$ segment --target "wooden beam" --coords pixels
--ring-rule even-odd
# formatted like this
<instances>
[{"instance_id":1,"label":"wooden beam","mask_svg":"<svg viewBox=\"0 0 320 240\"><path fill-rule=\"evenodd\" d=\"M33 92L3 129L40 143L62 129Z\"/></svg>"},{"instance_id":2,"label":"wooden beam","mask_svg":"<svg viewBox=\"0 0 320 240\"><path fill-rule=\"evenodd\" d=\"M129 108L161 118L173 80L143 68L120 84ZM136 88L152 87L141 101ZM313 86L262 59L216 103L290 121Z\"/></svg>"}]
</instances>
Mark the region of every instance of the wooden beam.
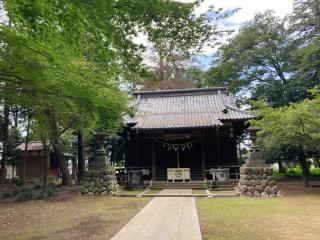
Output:
<instances>
[{"instance_id":1,"label":"wooden beam","mask_svg":"<svg viewBox=\"0 0 320 240\"><path fill-rule=\"evenodd\" d=\"M156 148L155 143L156 145L155 141L152 141L152 179L155 180L156 180L156 153L155 149L156 151L155 146Z\"/></svg>"}]
</instances>

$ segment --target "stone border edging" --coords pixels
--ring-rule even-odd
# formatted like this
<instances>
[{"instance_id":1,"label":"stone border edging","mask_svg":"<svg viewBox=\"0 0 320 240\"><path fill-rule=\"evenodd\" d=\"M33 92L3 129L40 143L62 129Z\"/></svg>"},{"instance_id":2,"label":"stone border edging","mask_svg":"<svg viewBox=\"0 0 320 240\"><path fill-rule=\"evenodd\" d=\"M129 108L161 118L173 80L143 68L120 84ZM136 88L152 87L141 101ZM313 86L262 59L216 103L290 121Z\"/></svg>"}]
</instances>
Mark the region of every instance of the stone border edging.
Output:
<instances>
[{"instance_id":1,"label":"stone border edging","mask_svg":"<svg viewBox=\"0 0 320 240\"><path fill-rule=\"evenodd\" d=\"M124 194L120 195L116 195L116 197L197 197L202 198L206 197L211 198L230 197L240 197L240 194L202 194L136 194L138 195L132 194Z\"/></svg>"}]
</instances>

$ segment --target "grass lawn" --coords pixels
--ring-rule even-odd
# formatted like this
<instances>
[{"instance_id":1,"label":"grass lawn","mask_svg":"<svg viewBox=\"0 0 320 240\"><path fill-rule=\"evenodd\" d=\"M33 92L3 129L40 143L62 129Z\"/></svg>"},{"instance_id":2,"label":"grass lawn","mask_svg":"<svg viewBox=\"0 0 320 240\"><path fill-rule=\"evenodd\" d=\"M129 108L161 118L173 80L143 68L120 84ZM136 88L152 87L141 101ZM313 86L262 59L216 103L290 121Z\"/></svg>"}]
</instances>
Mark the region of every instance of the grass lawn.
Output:
<instances>
[{"instance_id":1,"label":"grass lawn","mask_svg":"<svg viewBox=\"0 0 320 240\"><path fill-rule=\"evenodd\" d=\"M109 239L127 223L150 199L146 198L127 198L83 196L73 196L65 199L61 199L42 201L35 201L20 203L15 202L7 203L0 203L0 239L12 240L15 239L42 239L51 240L74 239Z\"/></svg>"},{"instance_id":2,"label":"grass lawn","mask_svg":"<svg viewBox=\"0 0 320 240\"><path fill-rule=\"evenodd\" d=\"M218 191L210 191L211 194L236 194L236 191L234 190L222 190Z\"/></svg>"},{"instance_id":3,"label":"grass lawn","mask_svg":"<svg viewBox=\"0 0 320 240\"><path fill-rule=\"evenodd\" d=\"M145 194L159 194L161 190L162 192L162 189L161 189L151 189Z\"/></svg>"},{"instance_id":4,"label":"grass lawn","mask_svg":"<svg viewBox=\"0 0 320 240\"><path fill-rule=\"evenodd\" d=\"M320 188L303 188L302 183L292 182L283 182L279 184L285 196L283 198L263 199L241 198L205 199L197 199L197 206L203 239L220 239L227 240L242 239L247 240L266 239L281 239L300 240L319 239L320 233Z\"/></svg>"}]
</instances>

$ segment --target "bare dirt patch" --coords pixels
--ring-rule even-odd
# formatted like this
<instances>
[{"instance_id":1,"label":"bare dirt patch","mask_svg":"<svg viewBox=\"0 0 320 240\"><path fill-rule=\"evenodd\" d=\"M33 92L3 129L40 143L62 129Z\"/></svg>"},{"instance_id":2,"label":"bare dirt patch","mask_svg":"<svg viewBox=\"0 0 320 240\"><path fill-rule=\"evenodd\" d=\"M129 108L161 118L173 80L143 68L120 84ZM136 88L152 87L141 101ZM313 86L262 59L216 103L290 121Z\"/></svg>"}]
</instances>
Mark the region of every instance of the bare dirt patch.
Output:
<instances>
[{"instance_id":1,"label":"bare dirt patch","mask_svg":"<svg viewBox=\"0 0 320 240\"><path fill-rule=\"evenodd\" d=\"M73 196L66 197L63 193L60 198L56 198L49 201L34 201L22 203L13 202L7 203L0 203L0 226L1 224L0 233L1 239L11 240L12 239L30 239L28 240L45 239L49 240L58 239L109 239L127 223L150 199L142 198L95 197Z\"/></svg>"}]
</instances>

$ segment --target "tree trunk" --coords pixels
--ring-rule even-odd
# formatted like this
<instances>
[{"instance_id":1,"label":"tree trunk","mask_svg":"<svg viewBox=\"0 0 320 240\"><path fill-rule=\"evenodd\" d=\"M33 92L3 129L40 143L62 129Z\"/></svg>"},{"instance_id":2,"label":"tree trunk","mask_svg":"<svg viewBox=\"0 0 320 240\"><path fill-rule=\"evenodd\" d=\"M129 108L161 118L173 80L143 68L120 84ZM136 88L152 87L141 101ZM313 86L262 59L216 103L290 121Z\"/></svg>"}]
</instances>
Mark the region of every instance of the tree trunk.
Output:
<instances>
[{"instance_id":1,"label":"tree trunk","mask_svg":"<svg viewBox=\"0 0 320 240\"><path fill-rule=\"evenodd\" d=\"M62 174L62 185L68 185L72 184L72 180L68 167L67 163L65 159L64 154L62 150L62 146L59 139L59 130L57 125L56 118L54 111L49 107L45 112L45 113L48 118L50 126L50 136L53 149L57 156L58 160L59 167Z\"/></svg>"},{"instance_id":2,"label":"tree trunk","mask_svg":"<svg viewBox=\"0 0 320 240\"><path fill-rule=\"evenodd\" d=\"M319 155L316 155L314 159L315 167L320 168L320 160Z\"/></svg>"},{"instance_id":3,"label":"tree trunk","mask_svg":"<svg viewBox=\"0 0 320 240\"><path fill-rule=\"evenodd\" d=\"M19 112L18 107L15 107L13 111L13 118L14 126L13 126L15 133L15 142L17 143L19 140L18 122L19 118L19 114L18 114Z\"/></svg>"},{"instance_id":4,"label":"tree trunk","mask_svg":"<svg viewBox=\"0 0 320 240\"><path fill-rule=\"evenodd\" d=\"M62 174L62 185L70 185L72 184L72 180L68 167L68 165L65 158L63 153L61 150L60 144L55 143L54 145L53 143L53 148L57 155L59 167Z\"/></svg>"},{"instance_id":5,"label":"tree trunk","mask_svg":"<svg viewBox=\"0 0 320 240\"><path fill-rule=\"evenodd\" d=\"M6 163L8 151L8 146L9 128L9 114L10 110L9 106L5 104L4 107L3 126L3 134L2 138L3 142L2 156L0 166L1 166L0 173L0 182L1 184L5 181L6 177L7 170L6 169Z\"/></svg>"},{"instance_id":6,"label":"tree trunk","mask_svg":"<svg viewBox=\"0 0 320 240\"><path fill-rule=\"evenodd\" d=\"M279 173L284 173L285 168L284 170L284 168L281 160L278 160Z\"/></svg>"},{"instance_id":7,"label":"tree trunk","mask_svg":"<svg viewBox=\"0 0 320 240\"><path fill-rule=\"evenodd\" d=\"M15 173L15 166L12 166L12 179L14 179Z\"/></svg>"},{"instance_id":8,"label":"tree trunk","mask_svg":"<svg viewBox=\"0 0 320 240\"><path fill-rule=\"evenodd\" d=\"M23 154L23 160L21 164L21 174L20 179L23 183L25 182L26 174L26 164L28 148L27 149L29 142L30 126L30 116L31 115L27 114L27 127L26 131L25 146Z\"/></svg>"},{"instance_id":9,"label":"tree trunk","mask_svg":"<svg viewBox=\"0 0 320 240\"><path fill-rule=\"evenodd\" d=\"M49 161L49 151L50 147L48 147L47 143L46 136L44 133L42 137L43 151L44 162L43 177L43 188L46 188L48 184L48 177Z\"/></svg>"},{"instance_id":10,"label":"tree trunk","mask_svg":"<svg viewBox=\"0 0 320 240\"><path fill-rule=\"evenodd\" d=\"M302 172L304 184L305 187L309 187L310 170L310 166L307 160L305 153L302 150L299 154L298 152L298 159L300 163L302 168Z\"/></svg>"},{"instance_id":11,"label":"tree trunk","mask_svg":"<svg viewBox=\"0 0 320 240\"><path fill-rule=\"evenodd\" d=\"M71 158L72 166L72 174L71 176L72 178L76 183L77 179L77 162L75 158L73 157Z\"/></svg>"},{"instance_id":12,"label":"tree trunk","mask_svg":"<svg viewBox=\"0 0 320 240\"><path fill-rule=\"evenodd\" d=\"M84 137L82 133L80 132L78 132L78 151L78 181L79 181L83 180L85 172L85 150Z\"/></svg>"}]
</instances>

